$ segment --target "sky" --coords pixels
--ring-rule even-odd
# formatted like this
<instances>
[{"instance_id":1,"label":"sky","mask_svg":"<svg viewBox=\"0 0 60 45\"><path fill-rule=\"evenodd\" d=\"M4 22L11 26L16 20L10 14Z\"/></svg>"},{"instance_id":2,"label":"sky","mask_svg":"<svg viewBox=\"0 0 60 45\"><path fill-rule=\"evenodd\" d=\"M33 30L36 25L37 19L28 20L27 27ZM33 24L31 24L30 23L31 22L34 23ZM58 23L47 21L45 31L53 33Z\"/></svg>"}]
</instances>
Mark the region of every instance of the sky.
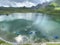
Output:
<instances>
[{"instance_id":1,"label":"sky","mask_svg":"<svg viewBox=\"0 0 60 45\"><path fill-rule=\"evenodd\" d=\"M22 6L29 7L36 6L37 4L41 4L45 2L49 2L53 0L0 0L0 6L7 7L24 7Z\"/></svg>"}]
</instances>

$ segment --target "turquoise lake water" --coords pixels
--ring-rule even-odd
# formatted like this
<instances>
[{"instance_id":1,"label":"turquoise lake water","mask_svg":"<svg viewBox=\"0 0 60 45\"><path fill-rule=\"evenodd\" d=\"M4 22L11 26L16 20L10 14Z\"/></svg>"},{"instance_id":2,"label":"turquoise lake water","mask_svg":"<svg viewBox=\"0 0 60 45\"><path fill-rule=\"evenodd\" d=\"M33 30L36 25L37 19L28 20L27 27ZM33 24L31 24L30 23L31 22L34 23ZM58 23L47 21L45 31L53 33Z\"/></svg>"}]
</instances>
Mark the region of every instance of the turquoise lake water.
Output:
<instances>
[{"instance_id":1,"label":"turquoise lake water","mask_svg":"<svg viewBox=\"0 0 60 45\"><path fill-rule=\"evenodd\" d=\"M0 37L5 40L9 42L14 42L12 43L19 42L17 43L21 42L19 43L26 42L41 42L44 41L42 42L47 41L45 42L52 41L56 41L56 42L60 41L60 21L59 23L60 20L57 21L55 17L54 19L54 16L46 15L48 14L34 13L11 13L13 14L5 15L0 15ZM18 41L16 37L19 37L19 39Z\"/></svg>"}]
</instances>

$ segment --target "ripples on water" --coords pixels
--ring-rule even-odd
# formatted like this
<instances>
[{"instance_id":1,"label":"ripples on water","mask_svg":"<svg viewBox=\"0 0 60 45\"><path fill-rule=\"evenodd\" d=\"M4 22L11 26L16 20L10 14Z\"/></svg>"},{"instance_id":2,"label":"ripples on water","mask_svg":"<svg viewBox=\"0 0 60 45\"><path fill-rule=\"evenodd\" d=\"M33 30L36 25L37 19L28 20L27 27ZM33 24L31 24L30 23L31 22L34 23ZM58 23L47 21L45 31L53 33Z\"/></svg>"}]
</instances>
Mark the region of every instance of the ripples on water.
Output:
<instances>
[{"instance_id":1,"label":"ripples on water","mask_svg":"<svg viewBox=\"0 0 60 45\"><path fill-rule=\"evenodd\" d=\"M48 15L39 13L14 13L12 14L7 15L9 16L5 15L0 15L0 37L9 42L15 42L20 43L24 42L22 43L31 42L40 42L44 41L42 42L47 41L60 41L60 23L58 23L52 20L52 17Z\"/></svg>"}]
</instances>

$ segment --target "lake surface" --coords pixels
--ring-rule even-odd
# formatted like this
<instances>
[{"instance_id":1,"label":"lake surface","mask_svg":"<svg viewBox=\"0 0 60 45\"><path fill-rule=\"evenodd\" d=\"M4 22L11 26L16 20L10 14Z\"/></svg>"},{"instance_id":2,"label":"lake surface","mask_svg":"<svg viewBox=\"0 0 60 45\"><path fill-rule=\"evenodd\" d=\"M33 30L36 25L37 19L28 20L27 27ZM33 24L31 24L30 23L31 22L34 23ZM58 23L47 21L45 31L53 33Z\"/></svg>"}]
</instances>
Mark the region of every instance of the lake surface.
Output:
<instances>
[{"instance_id":1,"label":"lake surface","mask_svg":"<svg viewBox=\"0 0 60 45\"><path fill-rule=\"evenodd\" d=\"M54 16L46 15L48 14L34 13L11 13L13 14L5 15L0 15L0 38L1 38L6 41L14 43L20 43L33 42L40 42L44 41L42 42L47 41L45 42L52 41L56 41L56 42L60 41L60 24L59 20L60 22L59 18L58 21L56 17L55 19Z\"/></svg>"}]
</instances>

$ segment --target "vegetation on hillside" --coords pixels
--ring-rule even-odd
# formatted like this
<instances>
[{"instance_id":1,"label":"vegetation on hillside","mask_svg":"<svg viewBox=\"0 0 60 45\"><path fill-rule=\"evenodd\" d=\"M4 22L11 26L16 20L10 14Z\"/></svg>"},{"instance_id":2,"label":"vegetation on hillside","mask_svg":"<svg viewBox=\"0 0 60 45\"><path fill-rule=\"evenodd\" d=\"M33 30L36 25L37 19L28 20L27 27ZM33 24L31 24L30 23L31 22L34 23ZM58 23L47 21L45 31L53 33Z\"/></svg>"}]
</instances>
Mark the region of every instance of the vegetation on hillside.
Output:
<instances>
[{"instance_id":1,"label":"vegetation on hillside","mask_svg":"<svg viewBox=\"0 0 60 45\"><path fill-rule=\"evenodd\" d=\"M36 9L24 7L0 7L0 14L4 14L17 13L41 13L54 14L60 14L60 6L56 3L54 2L48 5L43 8L39 7L41 8Z\"/></svg>"}]
</instances>

